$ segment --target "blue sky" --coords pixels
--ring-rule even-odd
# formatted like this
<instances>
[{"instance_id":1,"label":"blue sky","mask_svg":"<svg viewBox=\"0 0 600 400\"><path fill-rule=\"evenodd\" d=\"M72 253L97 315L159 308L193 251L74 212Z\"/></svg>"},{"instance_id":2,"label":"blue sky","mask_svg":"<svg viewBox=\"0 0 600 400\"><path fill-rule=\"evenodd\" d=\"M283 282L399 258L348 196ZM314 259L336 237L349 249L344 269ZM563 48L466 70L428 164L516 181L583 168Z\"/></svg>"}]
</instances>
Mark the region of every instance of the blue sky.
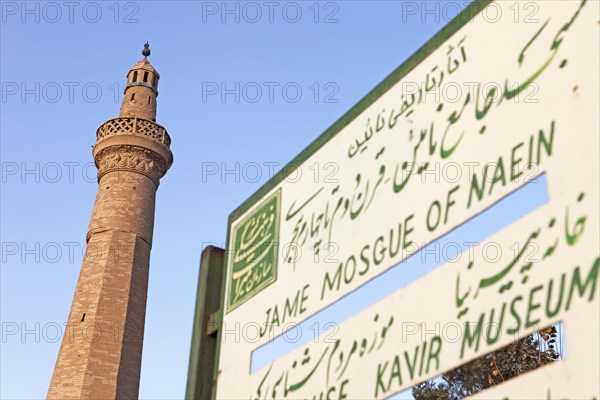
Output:
<instances>
[{"instance_id":1,"label":"blue sky","mask_svg":"<svg viewBox=\"0 0 600 400\"><path fill-rule=\"evenodd\" d=\"M1 201L1 230L2 254L0 307L2 324L0 394L2 398L44 398L61 341L58 331L66 321L82 259L86 232L96 191L95 171L91 154L97 126L118 115L127 70L141 58L140 50L147 39L151 44L151 61L160 74L157 121L169 130L175 162L158 190L145 332L140 397L146 399L182 398L185 391L200 252L206 244L224 245L228 215L274 173L316 138L431 37L468 2L426 2L383 1L273 2L272 9L263 2L140 1L72 2L2 1L0 72L2 87L0 128L2 172Z\"/></svg>"}]
</instances>

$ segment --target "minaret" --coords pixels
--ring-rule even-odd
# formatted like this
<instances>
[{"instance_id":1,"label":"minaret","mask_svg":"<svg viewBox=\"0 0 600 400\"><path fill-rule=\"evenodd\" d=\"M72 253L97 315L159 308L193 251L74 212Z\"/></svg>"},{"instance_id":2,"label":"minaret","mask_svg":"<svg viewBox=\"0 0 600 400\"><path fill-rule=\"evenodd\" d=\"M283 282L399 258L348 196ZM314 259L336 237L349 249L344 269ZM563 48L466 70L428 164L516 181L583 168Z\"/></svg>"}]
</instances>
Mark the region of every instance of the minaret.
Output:
<instances>
[{"instance_id":1,"label":"minaret","mask_svg":"<svg viewBox=\"0 0 600 400\"><path fill-rule=\"evenodd\" d=\"M173 158L170 148L170 138L165 129L156 123L156 101L159 75L146 58L151 54L147 42L142 53L145 57L130 69L119 117L107 121L97 131L97 140L92 152L98 171L98 190L86 238L87 247L64 335L47 396L53 399L126 399L138 397L150 257L154 221L155 195L160 180L171 166Z\"/></svg>"}]
</instances>

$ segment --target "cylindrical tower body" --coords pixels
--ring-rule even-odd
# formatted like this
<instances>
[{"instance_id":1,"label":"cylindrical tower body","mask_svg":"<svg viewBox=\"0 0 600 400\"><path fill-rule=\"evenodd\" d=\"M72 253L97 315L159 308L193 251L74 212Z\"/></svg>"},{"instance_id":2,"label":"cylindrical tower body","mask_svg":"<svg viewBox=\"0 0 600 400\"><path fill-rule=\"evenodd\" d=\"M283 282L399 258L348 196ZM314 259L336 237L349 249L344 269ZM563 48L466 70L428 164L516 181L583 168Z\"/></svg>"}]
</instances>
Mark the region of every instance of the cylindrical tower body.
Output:
<instances>
[{"instance_id":1,"label":"cylindrical tower body","mask_svg":"<svg viewBox=\"0 0 600 400\"><path fill-rule=\"evenodd\" d=\"M108 121L99 128L93 154L98 171L98 190L86 239L87 246L67 325L48 392L48 399L112 398L138 398L147 291L150 253L152 242L156 190L160 179L167 171L173 161L168 134L163 127L155 123L158 75L146 58L132 68L128 75L129 83L135 83L132 71L148 71L155 80L152 87L134 84L127 86L120 117ZM151 100L137 102L144 97Z\"/></svg>"},{"instance_id":2,"label":"cylindrical tower body","mask_svg":"<svg viewBox=\"0 0 600 400\"><path fill-rule=\"evenodd\" d=\"M160 78L158 73L145 58L131 68L127 76L127 82L125 90L125 95L122 104L120 114L121 117L130 117L135 116L149 120L156 121L156 98L158 95L158 82Z\"/></svg>"}]
</instances>

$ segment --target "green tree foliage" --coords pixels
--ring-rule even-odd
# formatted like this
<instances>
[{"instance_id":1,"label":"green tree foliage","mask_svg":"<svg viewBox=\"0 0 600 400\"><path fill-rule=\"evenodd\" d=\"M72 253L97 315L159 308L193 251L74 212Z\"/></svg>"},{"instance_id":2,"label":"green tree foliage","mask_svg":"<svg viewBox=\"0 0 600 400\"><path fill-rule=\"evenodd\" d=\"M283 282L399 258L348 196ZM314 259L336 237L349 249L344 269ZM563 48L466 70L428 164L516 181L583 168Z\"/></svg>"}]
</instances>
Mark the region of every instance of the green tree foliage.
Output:
<instances>
[{"instance_id":1,"label":"green tree foliage","mask_svg":"<svg viewBox=\"0 0 600 400\"><path fill-rule=\"evenodd\" d=\"M420 384L412 388L412 394L415 400L459 400L472 395L524 373L559 359L560 355L558 350L557 339L558 335L556 326L552 326L528 336L503 348L479 358L448 372L437 378Z\"/></svg>"}]
</instances>

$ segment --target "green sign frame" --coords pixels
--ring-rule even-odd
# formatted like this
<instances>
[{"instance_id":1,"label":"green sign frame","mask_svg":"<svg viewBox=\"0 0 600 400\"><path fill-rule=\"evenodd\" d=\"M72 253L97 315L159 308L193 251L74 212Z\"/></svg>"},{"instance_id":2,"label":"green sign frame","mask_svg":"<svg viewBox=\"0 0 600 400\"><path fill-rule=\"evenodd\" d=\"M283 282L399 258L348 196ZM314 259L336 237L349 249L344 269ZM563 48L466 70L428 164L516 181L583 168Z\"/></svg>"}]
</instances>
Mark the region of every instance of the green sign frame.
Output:
<instances>
[{"instance_id":1,"label":"green sign frame","mask_svg":"<svg viewBox=\"0 0 600 400\"><path fill-rule=\"evenodd\" d=\"M222 267L224 271L229 264L230 257L234 257L235 253L231 248L232 244L230 241L232 225L242 215L262 202L263 204L269 201L264 199L276 186L294 172L310 157L333 138L352 121L402 79L448 39L469 22L490 4L497 0L475 0L470 4L459 14L381 82L323 133L229 215L227 226L227 238L225 254ZM209 375L208 379L213 382L211 398L216 398L216 387L218 383L219 371L219 357L223 331L219 328L222 324L224 310L230 311L249 299L260 290L272 283L277 277L271 277L253 288L254 291L241 302L231 302L226 297L226 286L231 277L232 271L228 271L222 282L220 290L220 310L209 316L197 316L202 310L202 304L210 300L206 298L205 293L198 292L198 298L196 308L196 319L205 318L215 322L217 329L217 341L213 359L214 371L207 370L201 371L204 358L213 356L207 355L201 356L193 353L202 353L203 349L198 346L193 346L190 358L186 399L199 399L195 393L188 389L195 387L189 380L195 379L199 376ZM197 336L202 334L202 330L195 330L192 339L192 343L203 343ZM252 213L250 218L256 214ZM257 210L261 209L260 205Z\"/></svg>"}]
</instances>

